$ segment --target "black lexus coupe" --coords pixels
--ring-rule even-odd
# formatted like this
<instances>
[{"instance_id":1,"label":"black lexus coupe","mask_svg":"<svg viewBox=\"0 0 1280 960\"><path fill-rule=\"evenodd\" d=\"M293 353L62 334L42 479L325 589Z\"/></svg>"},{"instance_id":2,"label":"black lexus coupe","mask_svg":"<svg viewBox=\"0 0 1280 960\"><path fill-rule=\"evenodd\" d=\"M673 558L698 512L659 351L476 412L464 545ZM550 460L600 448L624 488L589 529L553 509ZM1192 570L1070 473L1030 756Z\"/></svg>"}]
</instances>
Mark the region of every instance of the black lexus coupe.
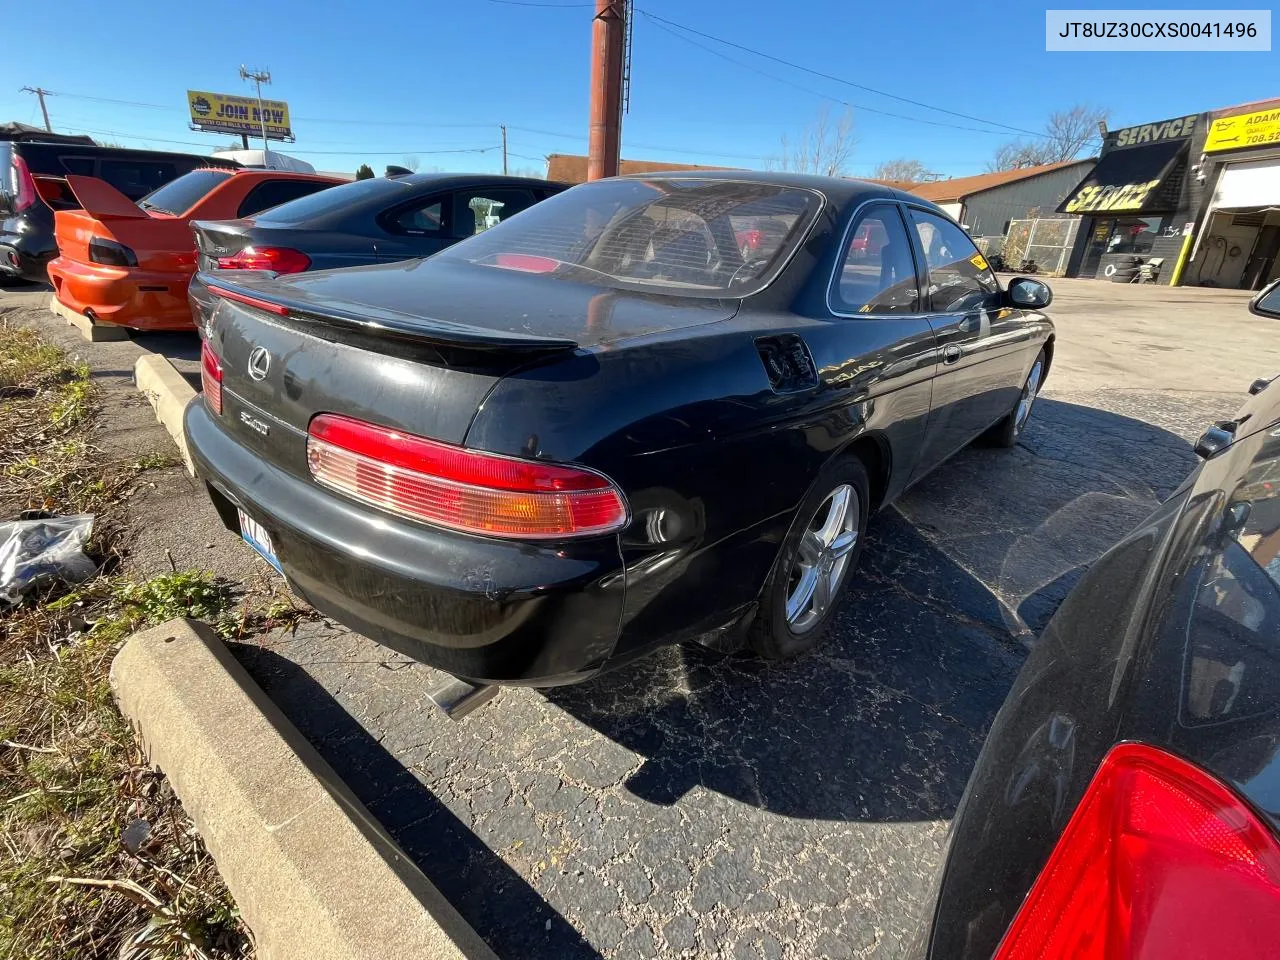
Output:
<instances>
[{"instance_id":1,"label":"black lexus coupe","mask_svg":"<svg viewBox=\"0 0 1280 960\"><path fill-rule=\"evenodd\" d=\"M1052 294L1039 280L1015 279L1004 290L966 233L935 206L892 188L856 181L746 171L609 179L569 189L429 259L282 276L259 271L200 273L190 289L203 335L204 394L187 408L185 425L191 456L225 522L265 556L313 606L367 636L473 684L574 682L665 643L746 641L766 658L793 656L819 641L858 558L869 516L956 451L982 435L1007 446L1016 442L1053 360L1054 327L1042 312Z\"/></svg>"}]
</instances>

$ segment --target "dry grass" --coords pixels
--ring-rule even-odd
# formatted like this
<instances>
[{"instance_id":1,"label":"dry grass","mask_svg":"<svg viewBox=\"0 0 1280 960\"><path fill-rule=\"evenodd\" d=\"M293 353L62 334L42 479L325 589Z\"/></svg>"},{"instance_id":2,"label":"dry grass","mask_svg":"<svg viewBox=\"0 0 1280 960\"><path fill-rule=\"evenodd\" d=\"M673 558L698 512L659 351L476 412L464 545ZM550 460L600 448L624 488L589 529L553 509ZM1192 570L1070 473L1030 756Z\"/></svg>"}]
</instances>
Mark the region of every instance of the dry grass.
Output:
<instances>
[{"instance_id":1,"label":"dry grass","mask_svg":"<svg viewBox=\"0 0 1280 960\"><path fill-rule=\"evenodd\" d=\"M0 613L0 960L157 960L163 958L225 960L252 957L252 947L232 901L192 825L162 777L147 766L130 731L114 707L107 683L108 666L122 639L135 628L180 615L231 620L229 591L206 574L178 571L138 584L111 575L124 549L122 504L141 471L168 465L163 457L126 464L108 462L91 444L95 397L87 369L28 331L0 322L0 519L11 519L29 508L59 514L91 512L99 517L89 548L102 574L78 588L48 587L13 610Z\"/></svg>"}]
</instances>

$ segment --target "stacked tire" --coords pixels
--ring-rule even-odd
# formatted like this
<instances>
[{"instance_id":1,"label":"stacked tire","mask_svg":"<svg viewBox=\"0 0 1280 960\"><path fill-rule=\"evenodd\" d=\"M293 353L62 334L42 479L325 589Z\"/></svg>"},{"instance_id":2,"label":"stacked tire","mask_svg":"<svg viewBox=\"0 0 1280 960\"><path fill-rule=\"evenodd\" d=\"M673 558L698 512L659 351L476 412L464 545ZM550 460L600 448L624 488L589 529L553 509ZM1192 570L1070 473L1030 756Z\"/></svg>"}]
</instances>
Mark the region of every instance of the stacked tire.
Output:
<instances>
[{"instance_id":1,"label":"stacked tire","mask_svg":"<svg viewBox=\"0 0 1280 960\"><path fill-rule=\"evenodd\" d=\"M1112 256L1103 268L1102 273L1103 278L1118 283L1130 283L1134 281L1138 274L1143 259L1136 256Z\"/></svg>"}]
</instances>

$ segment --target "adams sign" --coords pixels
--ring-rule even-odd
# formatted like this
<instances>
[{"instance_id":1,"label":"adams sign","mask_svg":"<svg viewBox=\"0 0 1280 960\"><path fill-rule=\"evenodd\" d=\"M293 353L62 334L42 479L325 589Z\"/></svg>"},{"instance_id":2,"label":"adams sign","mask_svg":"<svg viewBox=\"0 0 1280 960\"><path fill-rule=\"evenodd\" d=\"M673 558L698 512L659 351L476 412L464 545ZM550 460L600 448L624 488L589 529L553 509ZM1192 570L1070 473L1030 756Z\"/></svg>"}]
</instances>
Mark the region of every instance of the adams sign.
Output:
<instances>
[{"instance_id":1,"label":"adams sign","mask_svg":"<svg viewBox=\"0 0 1280 960\"><path fill-rule=\"evenodd\" d=\"M191 124L202 131L262 136L264 123L267 139L293 141L287 102L263 99L260 110L257 98L187 90Z\"/></svg>"}]
</instances>

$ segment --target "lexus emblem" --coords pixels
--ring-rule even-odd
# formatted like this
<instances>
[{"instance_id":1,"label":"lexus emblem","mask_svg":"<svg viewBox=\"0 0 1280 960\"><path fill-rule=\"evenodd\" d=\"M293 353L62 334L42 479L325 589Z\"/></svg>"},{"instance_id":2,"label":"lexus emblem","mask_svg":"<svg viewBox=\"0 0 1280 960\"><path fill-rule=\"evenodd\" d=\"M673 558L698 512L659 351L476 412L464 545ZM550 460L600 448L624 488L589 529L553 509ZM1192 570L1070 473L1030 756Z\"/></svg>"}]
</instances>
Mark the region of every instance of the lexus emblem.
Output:
<instances>
[{"instance_id":1,"label":"lexus emblem","mask_svg":"<svg viewBox=\"0 0 1280 960\"><path fill-rule=\"evenodd\" d=\"M267 376L270 367L271 357L267 350L261 346L257 346L251 351L248 362L247 371L250 378L255 381L262 381Z\"/></svg>"}]
</instances>

